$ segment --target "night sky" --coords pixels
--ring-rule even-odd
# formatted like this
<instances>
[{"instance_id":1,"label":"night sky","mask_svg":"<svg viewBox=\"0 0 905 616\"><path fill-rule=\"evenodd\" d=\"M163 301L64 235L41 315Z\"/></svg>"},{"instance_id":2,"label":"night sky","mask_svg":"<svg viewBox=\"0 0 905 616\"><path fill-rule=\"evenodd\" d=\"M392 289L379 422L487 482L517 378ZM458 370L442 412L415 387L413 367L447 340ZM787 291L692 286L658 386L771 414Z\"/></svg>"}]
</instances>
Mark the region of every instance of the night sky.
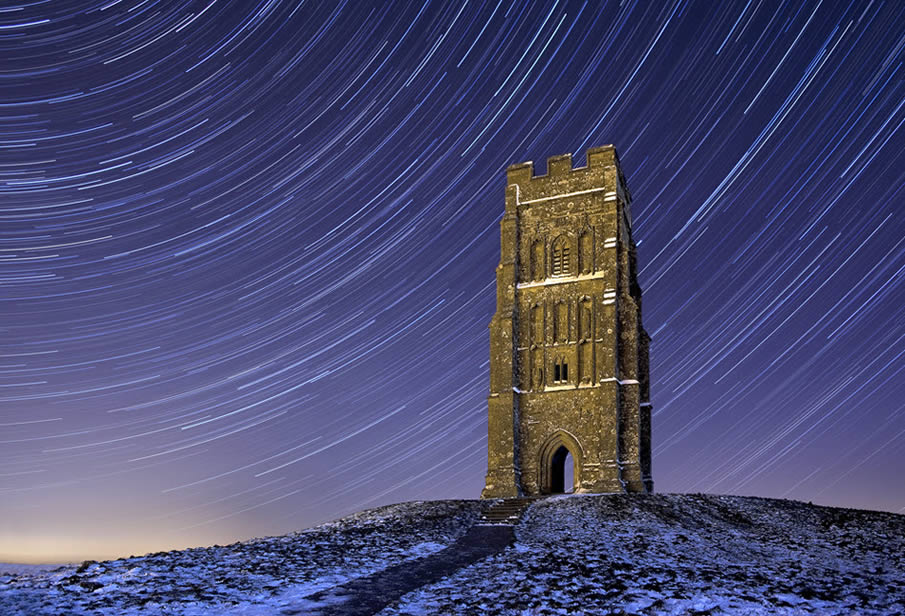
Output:
<instances>
[{"instance_id":1,"label":"night sky","mask_svg":"<svg viewBox=\"0 0 905 616\"><path fill-rule=\"evenodd\" d=\"M905 4L898 2L653 2L524 4L497 2L402 3L258 1L31 0L0 6L0 560L48 561L118 556L288 532L372 506L408 500L479 497L486 469L488 345L507 164L530 160L543 173L546 157L572 151L581 165L587 148L615 143L631 190L646 328L652 336L653 474L657 491L748 494L905 512Z\"/></svg>"}]
</instances>

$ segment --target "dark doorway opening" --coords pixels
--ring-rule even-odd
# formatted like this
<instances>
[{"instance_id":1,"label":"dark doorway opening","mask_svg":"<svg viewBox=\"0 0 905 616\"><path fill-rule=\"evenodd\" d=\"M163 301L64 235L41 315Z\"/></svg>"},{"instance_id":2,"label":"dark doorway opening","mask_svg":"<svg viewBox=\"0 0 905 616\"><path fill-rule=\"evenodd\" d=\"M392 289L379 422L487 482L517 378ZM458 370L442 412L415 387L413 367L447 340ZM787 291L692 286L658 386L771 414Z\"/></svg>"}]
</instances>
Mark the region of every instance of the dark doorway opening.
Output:
<instances>
[{"instance_id":1,"label":"dark doorway opening","mask_svg":"<svg viewBox=\"0 0 905 616\"><path fill-rule=\"evenodd\" d=\"M565 446L560 446L553 455L552 460L551 493L569 493L573 492L574 486L574 463L572 455Z\"/></svg>"}]
</instances>

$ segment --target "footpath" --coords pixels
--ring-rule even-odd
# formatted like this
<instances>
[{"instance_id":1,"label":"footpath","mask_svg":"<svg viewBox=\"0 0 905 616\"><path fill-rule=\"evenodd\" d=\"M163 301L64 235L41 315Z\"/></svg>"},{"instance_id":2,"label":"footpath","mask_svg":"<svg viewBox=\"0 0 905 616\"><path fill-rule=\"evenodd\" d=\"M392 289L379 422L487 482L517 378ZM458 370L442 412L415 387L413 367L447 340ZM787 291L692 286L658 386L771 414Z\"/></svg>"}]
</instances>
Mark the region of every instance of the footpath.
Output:
<instances>
[{"instance_id":1,"label":"footpath","mask_svg":"<svg viewBox=\"0 0 905 616\"><path fill-rule=\"evenodd\" d=\"M481 515L478 521L459 539L444 549L428 556L396 565L376 573L353 580L345 584L321 591L306 598L304 604L285 608L280 612L285 616L305 615L318 616L372 616L410 592L438 581L471 564L500 552L514 541L514 526L527 508L536 499L526 498L500 500L492 503Z\"/></svg>"}]
</instances>

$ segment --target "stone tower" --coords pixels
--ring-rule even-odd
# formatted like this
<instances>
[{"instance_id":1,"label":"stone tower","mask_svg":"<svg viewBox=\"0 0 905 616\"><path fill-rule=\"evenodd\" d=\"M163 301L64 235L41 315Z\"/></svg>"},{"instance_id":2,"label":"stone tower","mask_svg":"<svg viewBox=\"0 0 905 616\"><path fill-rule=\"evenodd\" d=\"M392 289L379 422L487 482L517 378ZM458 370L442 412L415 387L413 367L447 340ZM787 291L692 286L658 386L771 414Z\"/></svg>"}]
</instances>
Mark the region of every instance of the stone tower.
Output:
<instances>
[{"instance_id":1,"label":"stone tower","mask_svg":"<svg viewBox=\"0 0 905 616\"><path fill-rule=\"evenodd\" d=\"M488 469L482 498L501 498L563 492L567 474L566 461L571 453L575 492L652 492L650 440L649 363L649 337L641 323L641 290L636 277L636 248L632 238L631 200L614 146L604 146L587 151L587 166L572 169L571 154L548 158L547 175L535 176L531 161L508 167L505 209L501 222L501 258L497 270L497 308L490 324L490 375Z\"/></svg>"}]
</instances>

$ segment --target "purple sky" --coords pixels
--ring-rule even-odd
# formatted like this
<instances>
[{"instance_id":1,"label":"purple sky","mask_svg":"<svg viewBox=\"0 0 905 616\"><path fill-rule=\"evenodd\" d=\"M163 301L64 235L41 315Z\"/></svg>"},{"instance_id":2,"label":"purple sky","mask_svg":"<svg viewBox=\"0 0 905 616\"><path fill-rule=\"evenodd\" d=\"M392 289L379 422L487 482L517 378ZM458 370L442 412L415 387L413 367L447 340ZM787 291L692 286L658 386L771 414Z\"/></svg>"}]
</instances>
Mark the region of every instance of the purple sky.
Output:
<instances>
[{"instance_id":1,"label":"purple sky","mask_svg":"<svg viewBox=\"0 0 905 616\"><path fill-rule=\"evenodd\" d=\"M288 532L371 506L407 500L478 497L485 472L488 342L506 165L571 152L580 165L588 147L615 143L632 193L646 329L652 334L653 468L657 491L750 494L905 512L905 69L905 5L898 3L647 2L518 4L495 2L407 4L114 0L4 3L0 29L0 560L44 561L118 556Z\"/></svg>"}]
</instances>

